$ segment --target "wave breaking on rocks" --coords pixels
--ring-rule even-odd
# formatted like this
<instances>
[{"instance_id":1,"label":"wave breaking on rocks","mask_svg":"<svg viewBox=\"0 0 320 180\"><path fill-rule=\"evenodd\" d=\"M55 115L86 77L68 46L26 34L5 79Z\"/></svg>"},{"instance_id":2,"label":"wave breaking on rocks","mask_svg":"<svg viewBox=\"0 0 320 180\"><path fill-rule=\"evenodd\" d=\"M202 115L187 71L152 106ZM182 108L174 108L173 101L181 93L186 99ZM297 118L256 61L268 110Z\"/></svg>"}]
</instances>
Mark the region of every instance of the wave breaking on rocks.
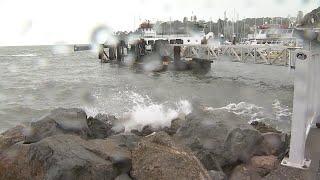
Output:
<instances>
[{"instance_id":1,"label":"wave breaking on rocks","mask_svg":"<svg viewBox=\"0 0 320 180\"><path fill-rule=\"evenodd\" d=\"M160 105L154 105L134 108L129 114L128 119L119 119L109 114L98 114L93 117L87 115L83 109L68 109L60 108L52 110L49 114L36 121L10 129L0 135L0 179L120 179L171 179L244 179L253 177L262 179L266 178L280 167L279 162L286 155L288 148L288 135L280 132L259 122L248 124L248 120L223 108L209 111L199 106L192 106L186 101L180 101L174 109L166 109Z\"/></svg>"}]
</instances>

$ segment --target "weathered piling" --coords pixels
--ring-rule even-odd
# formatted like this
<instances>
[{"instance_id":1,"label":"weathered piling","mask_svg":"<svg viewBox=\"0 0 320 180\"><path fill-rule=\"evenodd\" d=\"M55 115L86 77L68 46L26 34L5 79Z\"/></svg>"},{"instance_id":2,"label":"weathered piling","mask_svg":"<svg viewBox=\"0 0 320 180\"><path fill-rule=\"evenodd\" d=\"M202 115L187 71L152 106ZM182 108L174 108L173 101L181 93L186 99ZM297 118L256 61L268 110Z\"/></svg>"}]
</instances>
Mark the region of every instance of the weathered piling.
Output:
<instances>
[{"instance_id":1,"label":"weathered piling","mask_svg":"<svg viewBox=\"0 0 320 180\"><path fill-rule=\"evenodd\" d=\"M101 60L101 63L105 63L109 62L109 58L106 52L105 51L104 47L106 47L104 45L100 45L99 48L98 58Z\"/></svg>"},{"instance_id":2,"label":"weathered piling","mask_svg":"<svg viewBox=\"0 0 320 180\"><path fill-rule=\"evenodd\" d=\"M174 46L174 61L180 61L181 59L181 46Z\"/></svg>"},{"instance_id":3,"label":"weathered piling","mask_svg":"<svg viewBox=\"0 0 320 180\"><path fill-rule=\"evenodd\" d=\"M109 46L109 59L111 60L115 60L116 58L116 48L113 46Z\"/></svg>"}]
</instances>

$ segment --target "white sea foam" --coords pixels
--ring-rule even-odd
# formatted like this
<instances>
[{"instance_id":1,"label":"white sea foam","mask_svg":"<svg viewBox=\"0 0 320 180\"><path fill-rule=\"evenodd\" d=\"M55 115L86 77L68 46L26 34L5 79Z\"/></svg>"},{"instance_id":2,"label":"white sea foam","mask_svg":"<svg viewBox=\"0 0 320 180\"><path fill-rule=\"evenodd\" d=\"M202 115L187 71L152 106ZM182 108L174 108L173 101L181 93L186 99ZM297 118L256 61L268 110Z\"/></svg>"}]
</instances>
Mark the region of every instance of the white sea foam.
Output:
<instances>
[{"instance_id":1,"label":"white sea foam","mask_svg":"<svg viewBox=\"0 0 320 180\"><path fill-rule=\"evenodd\" d=\"M285 120L289 120L292 115L292 113L288 106L286 106L282 104L281 103L277 98L276 101L275 99L272 105L273 109L273 110L275 117L276 120L279 121Z\"/></svg>"},{"instance_id":2,"label":"white sea foam","mask_svg":"<svg viewBox=\"0 0 320 180\"><path fill-rule=\"evenodd\" d=\"M38 55L34 54L16 54L10 55L4 54L0 54L0 57L35 57Z\"/></svg>"},{"instance_id":3,"label":"white sea foam","mask_svg":"<svg viewBox=\"0 0 320 180\"><path fill-rule=\"evenodd\" d=\"M189 114L192 110L191 105L187 100L181 100L175 104L175 107L171 107L167 106L164 104L155 104L157 103L147 105L142 103L135 106L132 109L127 115L128 118L124 124L126 131L131 131L129 130L136 129L141 130L144 126L149 125L154 128L158 128L171 126L170 125L172 120L178 117L182 114L185 115Z\"/></svg>"},{"instance_id":4,"label":"white sea foam","mask_svg":"<svg viewBox=\"0 0 320 180\"><path fill-rule=\"evenodd\" d=\"M122 98L127 98L128 104L132 105L128 107L127 112L122 115L121 119L124 119L121 123L125 128L125 132L129 132L133 129L141 130L144 126L149 125L154 128L167 127L171 125L171 121L177 117L184 116L192 112L192 107L190 102L186 100L181 100L177 102L172 104L164 103L156 103L151 100L147 95L142 95L135 92L130 91L126 91L122 93ZM98 108L92 107L84 107L85 111L86 111L87 115L92 117L102 112Z\"/></svg>"},{"instance_id":5,"label":"white sea foam","mask_svg":"<svg viewBox=\"0 0 320 180\"><path fill-rule=\"evenodd\" d=\"M238 115L243 116L249 117L249 123L253 121L259 121L263 120L265 116L263 108L258 106L257 105L245 102L241 102L237 104L236 103L232 103L220 108L216 108L208 107L205 109L209 111L221 110L225 110L229 112L231 112Z\"/></svg>"},{"instance_id":6,"label":"white sea foam","mask_svg":"<svg viewBox=\"0 0 320 180\"><path fill-rule=\"evenodd\" d=\"M289 107L282 104L281 104L280 100L275 99L272 105L272 114L268 113L267 114L265 108L257 106L257 105L245 102L241 102L237 104L236 103L232 103L227 105L223 107L218 108L206 107L206 109L204 110L210 111L221 110L225 110L229 112L231 112L240 116L243 116L248 118L248 123L250 123L253 121L263 121L268 119L269 120L276 122L276 123L280 121L289 121L292 115L291 111Z\"/></svg>"}]
</instances>

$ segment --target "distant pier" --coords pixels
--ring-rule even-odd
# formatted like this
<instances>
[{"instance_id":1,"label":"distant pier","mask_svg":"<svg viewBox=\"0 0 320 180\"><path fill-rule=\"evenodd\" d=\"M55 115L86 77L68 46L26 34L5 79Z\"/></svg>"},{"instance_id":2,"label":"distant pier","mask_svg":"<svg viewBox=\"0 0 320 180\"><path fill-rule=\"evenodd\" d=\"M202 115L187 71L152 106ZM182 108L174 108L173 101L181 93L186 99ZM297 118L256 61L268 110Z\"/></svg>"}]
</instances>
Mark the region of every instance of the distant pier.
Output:
<instances>
[{"instance_id":1,"label":"distant pier","mask_svg":"<svg viewBox=\"0 0 320 180\"><path fill-rule=\"evenodd\" d=\"M180 46L181 48L182 57L197 58L205 59L210 60L219 60L219 58L223 56L227 56L231 57L234 61L246 63L247 62L251 62L260 64L275 65L279 65L290 66L294 64L294 52L299 49L302 49L302 47L297 47L278 45L223 45L217 46L204 44L202 45L193 45L177 44L172 45L167 45L169 46L166 51L167 54L170 54L170 48L177 47L175 46Z\"/></svg>"}]
</instances>

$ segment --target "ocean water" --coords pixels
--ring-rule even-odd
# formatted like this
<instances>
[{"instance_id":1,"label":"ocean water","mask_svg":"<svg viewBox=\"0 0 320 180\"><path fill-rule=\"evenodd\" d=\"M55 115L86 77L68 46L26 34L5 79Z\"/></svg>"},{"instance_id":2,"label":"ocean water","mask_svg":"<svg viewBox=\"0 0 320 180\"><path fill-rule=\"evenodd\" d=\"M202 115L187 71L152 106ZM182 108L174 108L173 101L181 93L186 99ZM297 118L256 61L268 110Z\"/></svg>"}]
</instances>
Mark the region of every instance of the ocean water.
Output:
<instances>
[{"instance_id":1,"label":"ocean water","mask_svg":"<svg viewBox=\"0 0 320 180\"><path fill-rule=\"evenodd\" d=\"M62 107L76 107L85 109L88 115L93 116L98 113L109 113L121 117L130 117L131 121L127 125L129 129L137 124L154 123L160 126L164 126L173 118L182 113L187 114L191 112L195 101L205 108L213 110L219 108L247 118L249 122L253 120L263 121L273 125L282 130L286 131L290 129L290 123L292 107L293 89L293 72L286 67L247 63L248 64L233 62L229 59L219 59L213 63L211 71L206 74L198 74L191 72L175 72L171 71L160 73L144 72L125 66L121 66L114 64L101 64L94 53L89 51L77 52L71 52L70 47L42 46L32 46L28 47L0 47L0 132L20 123L34 121L47 113L53 108Z\"/></svg>"}]
</instances>

